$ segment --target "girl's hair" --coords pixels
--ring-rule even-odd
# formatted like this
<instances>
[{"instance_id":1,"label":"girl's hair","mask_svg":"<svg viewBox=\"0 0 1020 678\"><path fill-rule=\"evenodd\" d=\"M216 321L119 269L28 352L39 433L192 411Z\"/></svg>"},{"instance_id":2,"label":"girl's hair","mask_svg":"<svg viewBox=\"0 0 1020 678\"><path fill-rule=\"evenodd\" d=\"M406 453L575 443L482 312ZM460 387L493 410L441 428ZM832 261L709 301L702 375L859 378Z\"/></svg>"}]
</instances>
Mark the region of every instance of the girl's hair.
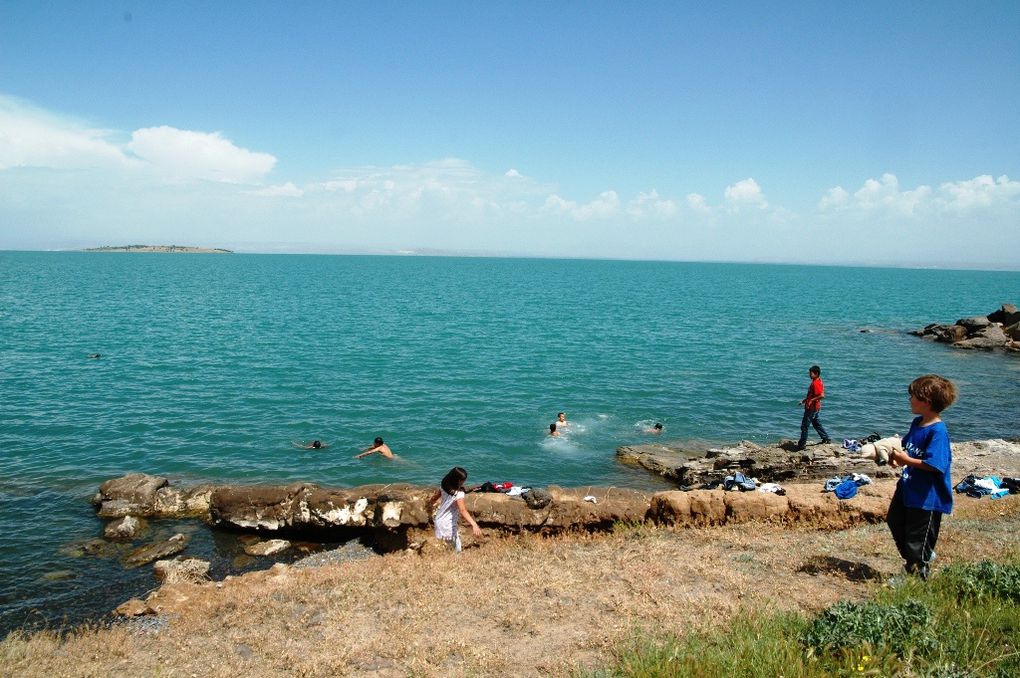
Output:
<instances>
[{"instance_id":1,"label":"girl's hair","mask_svg":"<svg viewBox=\"0 0 1020 678\"><path fill-rule=\"evenodd\" d=\"M463 467L453 467L444 477L441 482L441 487L447 494L452 495L456 492L463 489L463 485L469 475Z\"/></svg>"},{"instance_id":2,"label":"girl's hair","mask_svg":"<svg viewBox=\"0 0 1020 678\"><path fill-rule=\"evenodd\" d=\"M549 426L549 428L550 432L554 432L557 430L557 426L556 423L551 423Z\"/></svg>"}]
</instances>

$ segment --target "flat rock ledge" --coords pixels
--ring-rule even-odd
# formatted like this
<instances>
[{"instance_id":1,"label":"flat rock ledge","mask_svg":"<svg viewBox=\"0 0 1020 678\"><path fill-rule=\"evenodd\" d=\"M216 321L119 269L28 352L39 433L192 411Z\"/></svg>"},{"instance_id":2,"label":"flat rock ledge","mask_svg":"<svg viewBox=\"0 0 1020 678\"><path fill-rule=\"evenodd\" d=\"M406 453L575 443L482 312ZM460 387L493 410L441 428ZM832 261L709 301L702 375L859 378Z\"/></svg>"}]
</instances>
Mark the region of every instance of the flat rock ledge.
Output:
<instances>
[{"instance_id":1,"label":"flat rock ledge","mask_svg":"<svg viewBox=\"0 0 1020 678\"><path fill-rule=\"evenodd\" d=\"M622 463L640 467L676 482L680 487L696 487L723 481L725 477L739 471L762 482L773 482L783 484L819 481L846 473L864 473L875 479L896 478L900 472L887 466L880 466L833 443L812 445L802 451L796 451L793 441L782 442L777 445L763 447L749 441L742 441L735 446L710 449L706 452L691 451L680 445L650 444L617 448L617 455ZM953 443L953 476L961 478L966 474L1009 476L1020 475L1020 443L998 439Z\"/></svg>"}]
</instances>

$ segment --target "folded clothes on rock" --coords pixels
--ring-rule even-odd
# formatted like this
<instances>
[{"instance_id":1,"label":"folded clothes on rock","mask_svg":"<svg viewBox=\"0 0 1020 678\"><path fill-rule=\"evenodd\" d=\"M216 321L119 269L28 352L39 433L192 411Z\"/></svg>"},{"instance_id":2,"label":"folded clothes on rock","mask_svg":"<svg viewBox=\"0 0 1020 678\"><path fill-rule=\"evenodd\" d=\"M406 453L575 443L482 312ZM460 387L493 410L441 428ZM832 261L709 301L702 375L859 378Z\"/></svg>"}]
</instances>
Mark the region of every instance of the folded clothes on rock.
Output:
<instances>
[{"instance_id":1,"label":"folded clothes on rock","mask_svg":"<svg viewBox=\"0 0 1020 678\"><path fill-rule=\"evenodd\" d=\"M757 484L756 479L748 478L742 473L738 472L725 478L723 484L723 488L728 491L748 491L756 489Z\"/></svg>"},{"instance_id":2,"label":"folded clothes on rock","mask_svg":"<svg viewBox=\"0 0 1020 678\"><path fill-rule=\"evenodd\" d=\"M955 492L965 494L970 497L979 498L986 496L997 499L1007 495L1017 487L1016 479L1007 478L1002 479L997 476L987 476L979 478L974 475L968 475L954 487Z\"/></svg>"}]
</instances>

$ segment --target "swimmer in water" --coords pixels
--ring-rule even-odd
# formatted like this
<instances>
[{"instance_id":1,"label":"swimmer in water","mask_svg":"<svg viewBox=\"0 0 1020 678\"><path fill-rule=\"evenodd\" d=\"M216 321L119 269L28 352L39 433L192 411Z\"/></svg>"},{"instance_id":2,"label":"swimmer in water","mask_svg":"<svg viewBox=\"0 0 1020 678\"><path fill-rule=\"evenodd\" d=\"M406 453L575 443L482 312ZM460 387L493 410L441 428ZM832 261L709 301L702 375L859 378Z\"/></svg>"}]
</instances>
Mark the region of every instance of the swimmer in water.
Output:
<instances>
[{"instance_id":1,"label":"swimmer in water","mask_svg":"<svg viewBox=\"0 0 1020 678\"><path fill-rule=\"evenodd\" d=\"M97 353L92 353L94 354L88 354L87 358L92 359L99 359L101 358L101 354Z\"/></svg>"},{"instance_id":2,"label":"swimmer in water","mask_svg":"<svg viewBox=\"0 0 1020 678\"><path fill-rule=\"evenodd\" d=\"M387 458L392 459L396 456L388 446L386 445L381 437L376 437L372 445L366 448L359 454L354 457L356 459L361 458L376 453L378 453Z\"/></svg>"},{"instance_id":3,"label":"swimmer in water","mask_svg":"<svg viewBox=\"0 0 1020 678\"><path fill-rule=\"evenodd\" d=\"M549 431L548 435L555 437L561 435L557 428L557 424L552 422L549 426Z\"/></svg>"},{"instance_id":4,"label":"swimmer in water","mask_svg":"<svg viewBox=\"0 0 1020 678\"><path fill-rule=\"evenodd\" d=\"M646 433L653 434L660 434L664 429L663 425L657 421L654 426L645 430Z\"/></svg>"},{"instance_id":5,"label":"swimmer in water","mask_svg":"<svg viewBox=\"0 0 1020 678\"><path fill-rule=\"evenodd\" d=\"M557 417L556 423L559 428L563 428L564 427L569 426L569 422L567 421L565 412L558 412Z\"/></svg>"},{"instance_id":6,"label":"swimmer in water","mask_svg":"<svg viewBox=\"0 0 1020 678\"><path fill-rule=\"evenodd\" d=\"M293 445L301 449L324 449L328 447L328 445L316 439L309 443L299 442L293 442Z\"/></svg>"}]
</instances>

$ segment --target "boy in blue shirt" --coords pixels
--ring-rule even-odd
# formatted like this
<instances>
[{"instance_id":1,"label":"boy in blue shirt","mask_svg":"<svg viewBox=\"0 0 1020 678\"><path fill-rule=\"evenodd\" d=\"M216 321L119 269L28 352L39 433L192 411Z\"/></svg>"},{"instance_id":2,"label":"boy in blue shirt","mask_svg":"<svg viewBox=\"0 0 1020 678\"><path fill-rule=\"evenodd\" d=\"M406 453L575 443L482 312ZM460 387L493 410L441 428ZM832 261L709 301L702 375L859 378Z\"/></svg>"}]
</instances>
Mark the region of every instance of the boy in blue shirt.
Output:
<instances>
[{"instance_id":1,"label":"boy in blue shirt","mask_svg":"<svg viewBox=\"0 0 1020 678\"><path fill-rule=\"evenodd\" d=\"M956 400L957 392L952 382L938 375L925 375L914 380L908 388L912 413L918 416L912 421L909 431L902 439L902 450L893 450L888 463L893 467L903 466L903 470L888 511L887 522L898 550L905 561L905 571L927 581L943 514L951 513L953 500L950 470L952 458L949 433L939 414Z\"/></svg>"}]
</instances>

